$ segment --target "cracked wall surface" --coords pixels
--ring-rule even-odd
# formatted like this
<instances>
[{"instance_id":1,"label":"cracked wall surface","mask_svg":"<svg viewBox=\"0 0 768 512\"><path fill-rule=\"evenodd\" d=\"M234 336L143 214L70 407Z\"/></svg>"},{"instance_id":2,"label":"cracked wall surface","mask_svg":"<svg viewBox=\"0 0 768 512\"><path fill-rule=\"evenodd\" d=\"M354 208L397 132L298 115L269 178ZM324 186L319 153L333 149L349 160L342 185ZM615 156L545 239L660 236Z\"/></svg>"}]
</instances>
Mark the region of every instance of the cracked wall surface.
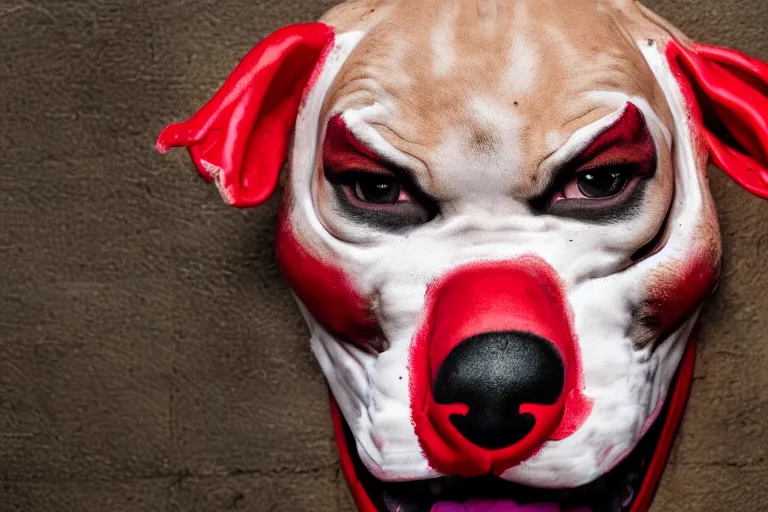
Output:
<instances>
[{"instance_id":1,"label":"cracked wall surface","mask_svg":"<svg viewBox=\"0 0 768 512\"><path fill-rule=\"evenodd\" d=\"M20 1L0 1L0 406L0 512L74 512L353 511L351 500L339 472L324 383L306 345L307 332L279 274L273 254L275 199L253 212L225 208L214 187L204 186L181 151L162 158L154 152L154 137L166 123L179 120L204 102L252 44L283 24L315 19L335 2L302 0ZM666 511L768 510L768 430L768 203L748 196L715 169L711 179L723 226L725 249L723 282L705 310L692 400L653 510ZM762 0L656 0L646 3L699 40L739 48L768 60L768 4Z\"/></svg>"}]
</instances>

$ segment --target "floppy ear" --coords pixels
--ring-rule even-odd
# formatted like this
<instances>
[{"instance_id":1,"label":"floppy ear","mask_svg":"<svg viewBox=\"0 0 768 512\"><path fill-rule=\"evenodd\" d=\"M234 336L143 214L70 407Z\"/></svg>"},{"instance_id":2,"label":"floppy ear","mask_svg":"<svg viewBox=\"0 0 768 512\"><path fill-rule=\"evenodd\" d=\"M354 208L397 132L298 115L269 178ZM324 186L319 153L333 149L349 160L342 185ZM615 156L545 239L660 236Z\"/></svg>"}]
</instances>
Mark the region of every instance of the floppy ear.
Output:
<instances>
[{"instance_id":1,"label":"floppy ear","mask_svg":"<svg viewBox=\"0 0 768 512\"><path fill-rule=\"evenodd\" d=\"M734 50L701 44L693 44L689 48L674 40L667 47L667 57L688 101L694 121L699 125L713 162L743 187L755 195L768 199L768 64Z\"/></svg>"},{"instance_id":2,"label":"floppy ear","mask_svg":"<svg viewBox=\"0 0 768 512\"><path fill-rule=\"evenodd\" d=\"M267 200L275 189L281 167L286 158L291 136L305 91L310 87L333 43L333 30L322 22L288 26L273 33L250 51L235 69L212 99L186 122L170 125L162 131L157 140L157 148L162 154L172 147L187 147L199 173L208 181L215 180L223 197L229 204L239 207L255 206Z\"/></svg>"}]
</instances>

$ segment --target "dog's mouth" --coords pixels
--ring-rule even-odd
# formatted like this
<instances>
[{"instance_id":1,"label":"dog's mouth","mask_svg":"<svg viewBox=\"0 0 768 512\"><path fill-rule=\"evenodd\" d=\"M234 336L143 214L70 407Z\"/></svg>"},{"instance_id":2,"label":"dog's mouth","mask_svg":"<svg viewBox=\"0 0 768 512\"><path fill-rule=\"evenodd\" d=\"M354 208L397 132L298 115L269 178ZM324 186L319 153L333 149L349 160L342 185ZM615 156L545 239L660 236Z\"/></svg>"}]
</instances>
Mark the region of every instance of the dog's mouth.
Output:
<instances>
[{"instance_id":1,"label":"dog's mouth","mask_svg":"<svg viewBox=\"0 0 768 512\"><path fill-rule=\"evenodd\" d=\"M515 484L490 475L477 478L447 477L405 482L384 482L374 477L365 467L357 453L353 436L334 403L333 407L335 432L345 475L361 512L639 512L647 510L659 481L688 395L693 369L694 343L690 342L661 413L635 449L610 471L593 482L576 488L562 489L547 489Z\"/></svg>"},{"instance_id":2,"label":"dog's mouth","mask_svg":"<svg viewBox=\"0 0 768 512\"><path fill-rule=\"evenodd\" d=\"M354 448L349 451L357 476L368 497L378 511L397 512L594 512L629 512L637 495L659 434L658 429L654 427L638 446L624 461L611 471L592 483L573 489L544 489L514 484L491 475L477 478L443 477L427 480L404 482L384 482L375 478L365 469ZM347 446L354 446L351 432L345 427Z\"/></svg>"}]
</instances>

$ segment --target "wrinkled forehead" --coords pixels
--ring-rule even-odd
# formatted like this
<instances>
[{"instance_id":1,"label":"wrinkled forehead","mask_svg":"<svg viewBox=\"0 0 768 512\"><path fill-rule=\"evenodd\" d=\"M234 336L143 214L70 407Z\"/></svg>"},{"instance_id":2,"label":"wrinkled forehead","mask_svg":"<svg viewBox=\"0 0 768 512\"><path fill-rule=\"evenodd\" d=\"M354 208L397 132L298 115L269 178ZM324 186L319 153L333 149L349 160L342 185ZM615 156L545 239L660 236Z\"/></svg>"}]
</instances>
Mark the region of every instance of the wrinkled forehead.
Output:
<instances>
[{"instance_id":1,"label":"wrinkled forehead","mask_svg":"<svg viewBox=\"0 0 768 512\"><path fill-rule=\"evenodd\" d=\"M547 155L564 142L572 132L613 112L624 102L595 91L618 92L630 97L642 97L669 127L669 116L662 94L635 41L622 26L623 13L608 2L561 0L424 0L396 4L386 18L369 32L344 64L326 100L326 114L368 107L366 120L374 124L396 146L407 146L408 152L428 160L429 155L419 155L439 146L460 127L477 146L489 146L498 135L498 126L512 128L527 151Z\"/></svg>"}]
</instances>

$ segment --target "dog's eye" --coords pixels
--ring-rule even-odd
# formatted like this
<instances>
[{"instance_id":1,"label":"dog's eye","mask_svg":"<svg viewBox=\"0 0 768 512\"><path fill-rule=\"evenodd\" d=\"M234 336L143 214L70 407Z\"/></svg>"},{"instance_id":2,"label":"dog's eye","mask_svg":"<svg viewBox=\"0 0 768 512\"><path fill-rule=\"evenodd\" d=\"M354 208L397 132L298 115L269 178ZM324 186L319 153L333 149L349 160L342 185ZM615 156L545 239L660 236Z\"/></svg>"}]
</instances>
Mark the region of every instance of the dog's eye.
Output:
<instances>
[{"instance_id":1,"label":"dog's eye","mask_svg":"<svg viewBox=\"0 0 768 512\"><path fill-rule=\"evenodd\" d=\"M632 166L605 166L578 172L564 187L560 199L593 199L608 198L617 195L625 188L627 184L637 173L636 169Z\"/></svg>"},{"instance_id":2,"label":"dog's eye","mask_svg":"<svg viewBox=\"0 0 768 512\"><path fill-rule=\"evenodd\" d=\"M548 215L566 217L581 221L603 223L616 223L635 217L642 207L645 193L655 174L657 166L657 153L655 143L642 113L633 103L628 103L620 118L579 153L558 167L551 176L548 187L538 196L531 200L532 209Z\"/></svg>"},{"instance_id":3,"label":"dog's eye","mask_svg":"<svg viewBox=\"0 0 768 512\"><path fill-rule=\"evenodd\" d=\"M389 173L351 170L349 171L328 173L329 180L336 190L339 206L357 221L363 222L385 228L401 228L420 224L430 221L437 213L437 203L425 194L408 178Z\"/></svg>"},{"instance_id":4,"label":"dog's eye","mask_svg":"<svg viewBox=\"0 0 768 512\"><path fill-rule=\"evenodd\" d=\"M400 201L407 201L408 199L401 186L394 178L376 174L361 174L355 178L353 185L354 194L357 199L364 202L378 204L394 204Z\"/></svg>"},{"instance_id":5,"label":"dog's eye","mask_svg":"<svg viewBox=\"0 0 768 512\"><path fill-rule=\"evenodd\" d=\"M574 180L579 193L584 197L597 198L609 197L615 195L620 192L632 176L631 169L616 167L605 167L596 169L579 172L575 180Z\"/></svg>"}]
</instances>

